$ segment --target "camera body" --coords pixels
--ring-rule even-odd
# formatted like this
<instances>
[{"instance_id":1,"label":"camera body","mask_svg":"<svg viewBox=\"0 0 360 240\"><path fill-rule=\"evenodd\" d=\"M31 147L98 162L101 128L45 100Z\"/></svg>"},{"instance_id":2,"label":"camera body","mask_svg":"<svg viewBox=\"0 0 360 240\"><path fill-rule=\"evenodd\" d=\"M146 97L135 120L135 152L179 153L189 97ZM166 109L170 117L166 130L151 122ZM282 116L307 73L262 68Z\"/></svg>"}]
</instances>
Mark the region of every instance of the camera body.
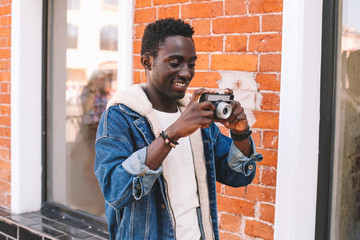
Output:
<instances>
[{"instance_id":1,"label":"camera body","mask_svg":"<svg viewBox=\"0 0 360 240\"><path fill-rule=\"evenodd\" d=\"M218 119L225 119L229 118L232 112L232 108L230 104L230 102L234 99L234 95L230 94L220 93L206 93L201 95L199 102L209 101L215 106L214 117Z\"/></svg>"}]
</instances>

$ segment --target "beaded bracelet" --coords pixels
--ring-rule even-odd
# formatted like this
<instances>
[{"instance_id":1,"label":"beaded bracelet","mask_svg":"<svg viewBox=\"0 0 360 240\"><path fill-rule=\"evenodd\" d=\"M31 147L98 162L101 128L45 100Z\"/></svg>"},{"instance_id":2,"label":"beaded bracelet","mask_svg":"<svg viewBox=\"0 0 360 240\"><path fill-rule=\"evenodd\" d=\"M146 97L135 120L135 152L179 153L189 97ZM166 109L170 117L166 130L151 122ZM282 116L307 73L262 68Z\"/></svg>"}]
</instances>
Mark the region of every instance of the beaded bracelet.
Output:
<instances>
[{"instance_id":1,"label":"beaded bracelet","mask_svg":"<svg viewBox=\"0 0 360 240\"><path fill-rule=\"evenodd\" d=\"M164 143L172 147L173 148L175 148L179 143L174 141L169 137L165 131L162 131L158 133L159 137L160 135L164 141Z\"/></svg>"}]
</instances>

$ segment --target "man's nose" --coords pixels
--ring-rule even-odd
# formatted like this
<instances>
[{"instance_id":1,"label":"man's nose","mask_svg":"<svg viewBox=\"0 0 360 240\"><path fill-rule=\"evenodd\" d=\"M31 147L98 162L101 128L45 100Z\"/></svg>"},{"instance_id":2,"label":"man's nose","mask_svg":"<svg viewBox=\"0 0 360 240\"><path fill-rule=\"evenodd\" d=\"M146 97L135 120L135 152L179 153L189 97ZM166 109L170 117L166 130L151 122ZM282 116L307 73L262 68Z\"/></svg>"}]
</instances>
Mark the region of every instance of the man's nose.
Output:
<instances>
[{"instance_id":1,"label":"man's nose","mask_svg":"<svg viewBox=\"0 0 360 240\"><path fill-rule=\"evenodd\" d=\"M184 79L186 80L190 80L191 78L192 73L191 72L189 68L186 64L184 64L180 71L178 73L179 77Z\"/></svg>"}]
</instances>

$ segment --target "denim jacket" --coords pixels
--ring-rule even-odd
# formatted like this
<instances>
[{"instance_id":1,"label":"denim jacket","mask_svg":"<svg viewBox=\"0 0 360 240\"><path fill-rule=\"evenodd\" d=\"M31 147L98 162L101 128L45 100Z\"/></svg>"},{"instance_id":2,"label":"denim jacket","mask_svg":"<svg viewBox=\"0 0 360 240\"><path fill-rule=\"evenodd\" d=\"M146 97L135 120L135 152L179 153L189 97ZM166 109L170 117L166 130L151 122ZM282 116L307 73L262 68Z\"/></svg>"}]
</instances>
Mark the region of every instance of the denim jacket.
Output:
<instances>
[{"instance_id":1,"label":"denim jacket","mask_svg":"<svg viewBox=\"0 0 360 240\"><path fill-rule=\"evenodd\" d=\"M139 95L120 92L113 97L120 96L117 100L110 102L109 106L103 114L98 127L96 142L95 174L98 180L106 202L105 213L109 226L110 239L141 239L172 240L176 239L175 228L176 223L172 215L167 196L166 182L162 174L162 165L156 170L149 169L145 164L147 148L155 138L154 129L157 122L143 112L144 104L148 112L151 106L143 93ZM253 141L251 138L252 154L249 159L237 149L230 138L223 135L213 122L210 127L199 131L200 138L196 146L190 137L194 157L198 151L202 156L201 162L205 171L205 184L198 181L198 187L206 186L206 199L199 210L199 225L203 240L219 239L216 198L216 181L234 187L246 186L252 182L256 171L256 161L262 161L262 155L256 153ZM211 235L206 233L205 222L209 222L212 231ZM139 91L140 87L135 87L136 91ZM136 105L141 102L141 106ZM198 165L194 163L196 169ZM199 190L199 195L203 194Z\"/></svg>"}]
</instances>

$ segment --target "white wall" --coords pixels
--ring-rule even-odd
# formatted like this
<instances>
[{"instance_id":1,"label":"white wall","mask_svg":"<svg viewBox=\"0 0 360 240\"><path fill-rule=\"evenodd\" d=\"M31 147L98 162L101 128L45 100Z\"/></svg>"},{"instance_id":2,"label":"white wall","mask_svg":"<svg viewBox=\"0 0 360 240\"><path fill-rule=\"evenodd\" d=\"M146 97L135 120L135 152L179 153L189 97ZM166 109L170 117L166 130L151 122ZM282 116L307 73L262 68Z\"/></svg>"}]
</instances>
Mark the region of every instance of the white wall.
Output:
<instances>
[{"instance_id":1,"label":"white wall","mask_svg":"<svg viewBox=\"0 0 360 240\"><path fill-rule=\"evenodd\" d=\"M320 113L320 80L321 58L322 10L322 0L284 0L283 11L282 73L280 101L280 116L278 162L275 219L275 240L307 240L314 239L315 235L316 200L318 161L319 125Z\"/></svg>"}]
</instances>

